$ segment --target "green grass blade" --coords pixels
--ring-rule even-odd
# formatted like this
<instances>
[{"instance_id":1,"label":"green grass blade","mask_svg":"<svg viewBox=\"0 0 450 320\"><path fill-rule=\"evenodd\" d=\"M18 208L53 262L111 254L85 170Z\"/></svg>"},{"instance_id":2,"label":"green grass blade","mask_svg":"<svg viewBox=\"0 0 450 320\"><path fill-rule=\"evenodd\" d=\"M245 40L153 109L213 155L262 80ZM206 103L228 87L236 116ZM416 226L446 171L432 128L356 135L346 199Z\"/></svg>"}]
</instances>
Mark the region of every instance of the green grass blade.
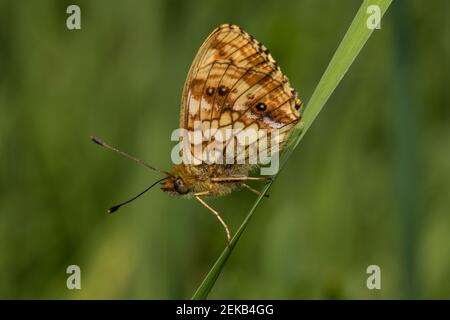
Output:
<instances>
[{"instance_id":1,"label":"green grass blade","mask_svg":"<svg viewBox=\"0 0 450 320\"><path fill-rule=\"evenodd\" d=\"M281 156L280 169L282 168L295 148L302 139L325 104L344 76L374 30L368 28L366 23L369 16L366 9L371 5L378 5L382 17L393 0L365 0L358 11L315 90L305 109L301 123L294 131L291 135L289 142ZM264 187L262 194L258 197L254 204L233 238L229 246L225 248L196 291L191 299L206 299L220 274L230 255L253 215L263 196L274 182L272 181Z\"/></svg>"}]
</instances>

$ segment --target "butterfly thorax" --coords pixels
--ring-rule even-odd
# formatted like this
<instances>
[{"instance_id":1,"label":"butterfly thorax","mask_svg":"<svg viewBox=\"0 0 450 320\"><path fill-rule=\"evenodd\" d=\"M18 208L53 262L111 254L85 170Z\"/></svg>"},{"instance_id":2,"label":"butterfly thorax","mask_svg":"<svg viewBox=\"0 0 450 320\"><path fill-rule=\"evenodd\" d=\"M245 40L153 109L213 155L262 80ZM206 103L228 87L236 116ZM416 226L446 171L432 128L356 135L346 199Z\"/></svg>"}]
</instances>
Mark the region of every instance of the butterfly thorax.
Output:
<instances>
[{"instance_id":1,"label":"butterfly thorax","mask_svg":"<svg viewBox=\"0 0 450 320\"><path fill-rule=\"evenodd\" d=\"M229 194L234 190L242 187L242 183L238 181L216 182L213 178L248 175L251 167L247 165L230 165L208 164L192 165L180 164L174 166L170 172L168 177L162 184L162 190L173 195L184 196L190 197L197 193L204 193L208 192L207 196L221 196Z\"/></svg>"}]
</instances>

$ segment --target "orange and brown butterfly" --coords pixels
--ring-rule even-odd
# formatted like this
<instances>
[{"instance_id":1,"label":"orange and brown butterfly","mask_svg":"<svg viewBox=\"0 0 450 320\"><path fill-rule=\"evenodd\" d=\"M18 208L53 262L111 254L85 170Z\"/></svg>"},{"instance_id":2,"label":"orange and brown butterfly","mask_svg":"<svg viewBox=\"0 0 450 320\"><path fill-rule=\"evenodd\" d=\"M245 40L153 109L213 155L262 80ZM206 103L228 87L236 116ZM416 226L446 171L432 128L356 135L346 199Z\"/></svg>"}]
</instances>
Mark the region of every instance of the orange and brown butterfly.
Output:
<instances>
[{"instance_id":1,"label":"orange and brown butterfly","mask_svg":"<svg viewBox=\"0 0 450 320\"><path fill-rule=\"evenodd\" d=\"M276 62L272 57L266 47L236 25L224 24L217 28L209 35L201 46L191 66L183 89L180 114L180 128L190 131L195 130L194 125L199 123L202 131L209 131L212 140L214 130L232 129L238 131L247 128L262 129L267 131L278 130L279 136L279 151L284 146L293 127L300 121L303 104ZM172 194L196 199L216 216L225 229L228 241L232 240L229 229L217 211L211 208L203 198L226 195L237 189L245 188L255 193L260 193L246 183L251 180L267 180L267 177L253 177L249 175L259 164L226 164L201 162L194 164L182 163L174 166L169 172L161 171L107 144L95 137L90 137L95 143L119 153L150 168L164 173L166 177L158 181L132 199L109 209L110 214L139 196L161 181L163 191ZM245 159L251 156L246 149Z\"/></svg>"}]
</instances>

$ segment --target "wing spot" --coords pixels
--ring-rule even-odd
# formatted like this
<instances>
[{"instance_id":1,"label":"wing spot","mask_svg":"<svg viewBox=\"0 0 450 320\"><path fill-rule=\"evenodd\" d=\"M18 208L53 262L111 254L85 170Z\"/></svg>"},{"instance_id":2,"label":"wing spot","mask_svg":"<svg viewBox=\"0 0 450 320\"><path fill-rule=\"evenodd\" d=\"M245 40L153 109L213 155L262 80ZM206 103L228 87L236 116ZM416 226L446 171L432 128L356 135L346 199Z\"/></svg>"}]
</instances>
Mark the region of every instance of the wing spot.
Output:
<instances>
[{"instance_id":1,"label":"wing spot","mask_svg":"<svg viewBox=\"0 0 450 320\"><path fill-rule=\"evenodd\" d=\"M262 112L266 111L267 108L266 104L265 104L261 102L255 105L255 109L260 112Z\"/></svg>"},{"instance_id":2,"label":"wing spot","mask_svg":"<svg viewBox=\"0 0 450 320\"><path fill-rule=\"evenodd\" d=\"M223 85L221 85L218 90L218 94L221 96L225 96L229 91L229 88Z\"/></svg>"},{"instance_id":3,"label":"wing spot","mask_svg":"<svg viewBox=\"0 0 450 320\"><path fill-rule=\"evenodd\" d=\"M295 98L294 101L294 107L296 111L302 110L301 109L303 105L303 101L296 97L296 93L295 90L293 94Z\"/></svg>"},{"instance_id":4,"label":"wing spot","mask_svg":"<svg viewBox=\"0 0 450 320\"><path fill-rule=\"evenodd\" d=\"M207 95L209 96L213 96L215 91L216 90L212 87L208 87L206 90Z\"/></svg>"}]
</instances>

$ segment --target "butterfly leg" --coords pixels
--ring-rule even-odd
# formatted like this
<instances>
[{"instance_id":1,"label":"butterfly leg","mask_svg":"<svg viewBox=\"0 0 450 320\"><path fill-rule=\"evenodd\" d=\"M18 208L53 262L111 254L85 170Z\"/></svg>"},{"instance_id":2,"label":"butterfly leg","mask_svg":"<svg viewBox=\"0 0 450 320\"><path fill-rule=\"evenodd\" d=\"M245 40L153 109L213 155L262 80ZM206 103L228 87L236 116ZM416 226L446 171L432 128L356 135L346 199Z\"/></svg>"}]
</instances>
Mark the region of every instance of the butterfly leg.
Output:
<instances>
[{"instance_id":1,"label":"butterfly leg","mask_svg":"<svg viewBox=\"0 0 450 320\"><path fill-rule=\"evenodd\" d=\"M252 180L265 181L269 181L273 179L272 177L259 177L241 176L232 176L228 177L215 177L211 178L211 181L216 182L225 182L244 181Z\"/></svg>"},{"instance_id":2,"label":"butterfly leg","mask_svg":"<svg viewBox=\"0 0 450 320\"><path fill-rule=\"evenodd\" d=\"M219 213L207 204L200 196L201 195L205 195L205 193L203 191L202 193L194 194L194 196L199 202L213 213L222 225L224 228L226 232L228 244L229 243L231 242L231 236L227 225L221 217Z\"/></svg>"},{"instance_id":3,"label":"butterfly leg","mask_svg":"<svg viewBox=\"0 0 450 320\"><path fill-rule=\"evenodd\" d=\"M261 192L244 183L241 185L243 186L252 192L258 195L261 195ZM266 194L264 196L268 198L270 196Z\"/></svg>"}]
</instances>

